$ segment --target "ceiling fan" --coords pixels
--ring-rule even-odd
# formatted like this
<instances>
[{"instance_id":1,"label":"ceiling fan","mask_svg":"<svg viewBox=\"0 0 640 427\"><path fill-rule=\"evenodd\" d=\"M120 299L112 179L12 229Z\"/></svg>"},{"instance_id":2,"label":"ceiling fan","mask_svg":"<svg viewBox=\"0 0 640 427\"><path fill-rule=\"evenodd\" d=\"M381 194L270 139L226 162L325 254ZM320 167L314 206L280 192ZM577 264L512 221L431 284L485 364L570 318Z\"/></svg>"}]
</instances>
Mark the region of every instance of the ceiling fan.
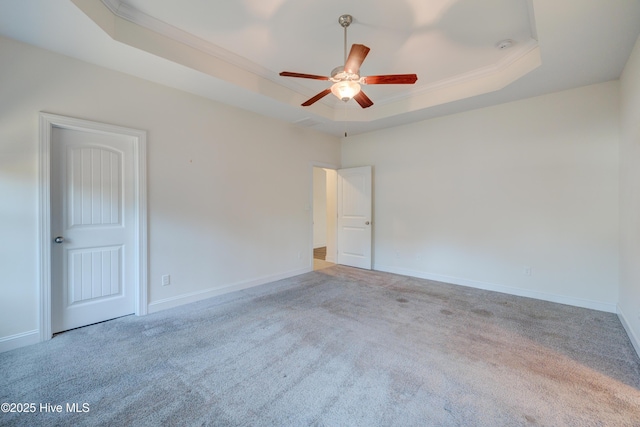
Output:
<instances>
[{"instance_id":1,"label":"ceiling fan","mask_svg":"<svg viewBox=\"0 0 640 427\"><path fill-rule=\"evenodd\" d=\"M344 65L334 68L331 73L331 77L284 71L278 74L282 76L320 80L327 80L333 82L331 88L325 89L300 105L305 106L310 106L330 93L332 93L339 99L346 102L353 98L363 108L368 108L374 104L361 89L361 84L414 84L417 80L417 74L403 74L368 76L360 76L360 67L370 50L367 46L360 44L353 44L347 57L347 29L354 19L350 14L340 15L338 21L344 29L344 50L345 58Z\"/></svg>"}]
</instances>

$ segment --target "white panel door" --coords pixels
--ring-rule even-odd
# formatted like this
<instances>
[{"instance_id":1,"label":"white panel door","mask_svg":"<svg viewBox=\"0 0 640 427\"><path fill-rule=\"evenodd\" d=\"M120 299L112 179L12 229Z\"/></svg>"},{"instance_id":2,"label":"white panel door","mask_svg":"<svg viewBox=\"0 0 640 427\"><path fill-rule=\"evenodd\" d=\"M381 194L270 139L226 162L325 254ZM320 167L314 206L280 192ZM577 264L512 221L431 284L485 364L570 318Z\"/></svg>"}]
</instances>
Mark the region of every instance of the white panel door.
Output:
<instances>
[{"instance_id":1,"label":"white panel door","mask_svg":"<svg viewBox=\"0 0 640 427\"><path fill-rule=\"evenodd\" d=\"M372 171L371 166L338 170L338 264L346 265L366 269L371 269L371 250L372 188Z\"/></svg>"},{"instance_id":2,"label":"white panel door","mask_svg":"<svg viewBox=\"0 0 640 427\"><path fill-rule=\"evenodd\" d=\"M134 259L135 229L133 172L134 174L132 137L58 128L53 128L51 148L51 180L52 282L52 333L58 332L134 313L135 309Z\"/></svg>"}]
</instances>

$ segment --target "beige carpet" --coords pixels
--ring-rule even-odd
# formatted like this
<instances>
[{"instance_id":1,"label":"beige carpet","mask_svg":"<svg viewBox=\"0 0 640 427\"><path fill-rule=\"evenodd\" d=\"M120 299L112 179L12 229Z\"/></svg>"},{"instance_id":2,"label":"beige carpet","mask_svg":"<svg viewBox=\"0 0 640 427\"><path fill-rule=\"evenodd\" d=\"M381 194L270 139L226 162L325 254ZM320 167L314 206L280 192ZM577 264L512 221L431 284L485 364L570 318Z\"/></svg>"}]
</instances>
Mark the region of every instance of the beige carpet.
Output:
<instances>
[{"instance_id":1,"label":"beige carpet","mask_svg":"<svg viewBox=\"0 0 640 427\"><path fill-rule=\"evenodd\" d=\"M0 354L0 402L87 403L88 413L0 413L0 425L43 426L156 426L160 425L205 426L640 426L640 363L616 315L607 313L395 275L335 266L248 290L222 296L143 317L130 316L64 333L45 343Z\"/></svg>"}]
</instances>

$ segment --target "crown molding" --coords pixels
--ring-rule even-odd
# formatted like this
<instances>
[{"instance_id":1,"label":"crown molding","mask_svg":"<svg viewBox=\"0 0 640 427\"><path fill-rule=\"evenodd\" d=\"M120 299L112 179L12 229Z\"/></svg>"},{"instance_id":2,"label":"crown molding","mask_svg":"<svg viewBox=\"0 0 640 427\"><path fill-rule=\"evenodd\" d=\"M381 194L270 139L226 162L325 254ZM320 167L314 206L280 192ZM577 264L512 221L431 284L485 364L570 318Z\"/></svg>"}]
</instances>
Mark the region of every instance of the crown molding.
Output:
<instances>
[{"instance_id":1,"label":"crown molding","mask_svg":"<svg viewBox=\"0 0 640 427\"><path fill-rule=\"evenodd\" d=\"M119 0L71 0L76 5L114 39L129 45L220 79L293 106L298 106L311 95L310 89L292 80L283 80L277 73L241 56L133 8ZM510 54L503 57L499 62L432 83L418 86L407 94L387 96L376 100L377 109L345 108L334 100L322 100L305 109L309 112L333 121L369 121L417 110L500 89L538 67L541 63L535 27L531 27L532 38L515 46ZM532 0L527 0L531 25L535 25Z\"/></svg>"},{"instance_id":2,"label":"crown molding","mask_svg":"<svg viewBox=\"0 0 640 427\"><path fill-rule=\"evenodd\" d=\"M230 51L162 21L148 15L118 0L101 0L104 5L115 15L130 22L160 34L168 38L194 48L214 57L234 65L252 73L257 74L275 81L276 73L260 65Z\"/></svg>"},{"instance_id":3,"label":"crown molding","mask_svg":"<svg viewBox=\"0 0 640 427\"><path fill-rule=\"evenodd\" d=\"M383 105L388 104L427 93L441 90L472 81L482 79L492 75L498 75L506 73L509 69L538 49L538 41L531 39L523 43L519 43L510 55L503 57L499 62L479 68L425 85L419 87L412 91L410 95L403 95L387 97L383 100L376 101L376 104ZM511 78L509 82L514 81Z\"/></svg>"}]
</instances>

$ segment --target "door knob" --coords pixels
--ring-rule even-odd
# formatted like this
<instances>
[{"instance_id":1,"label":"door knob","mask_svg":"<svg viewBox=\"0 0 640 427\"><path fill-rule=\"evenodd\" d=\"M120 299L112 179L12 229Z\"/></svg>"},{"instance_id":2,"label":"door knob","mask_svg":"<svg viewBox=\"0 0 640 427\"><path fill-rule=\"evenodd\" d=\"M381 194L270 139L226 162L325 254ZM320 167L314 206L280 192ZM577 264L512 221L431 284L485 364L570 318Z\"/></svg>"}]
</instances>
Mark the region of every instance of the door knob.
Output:
<instances>
[{"instance_id":1,"label":"door knob","mask_svg":"<svg viewBox=\"0 0 640 427\"><path fill-rule=\"evenodd\" d=\"M59 244L64 242L64 237L60 236L59 236L54 239L54 242Z\"/></svg>"},{"instance_id":2,"label":"door knob","mask_svg":"<svg viewBox=\"0 0 640 427\"><path fill-rule=\"evenodd\" d=\"M365 225L369 225L370 223L371 222L367 221L366 220Z\"/></svg>"}]
</instances>

